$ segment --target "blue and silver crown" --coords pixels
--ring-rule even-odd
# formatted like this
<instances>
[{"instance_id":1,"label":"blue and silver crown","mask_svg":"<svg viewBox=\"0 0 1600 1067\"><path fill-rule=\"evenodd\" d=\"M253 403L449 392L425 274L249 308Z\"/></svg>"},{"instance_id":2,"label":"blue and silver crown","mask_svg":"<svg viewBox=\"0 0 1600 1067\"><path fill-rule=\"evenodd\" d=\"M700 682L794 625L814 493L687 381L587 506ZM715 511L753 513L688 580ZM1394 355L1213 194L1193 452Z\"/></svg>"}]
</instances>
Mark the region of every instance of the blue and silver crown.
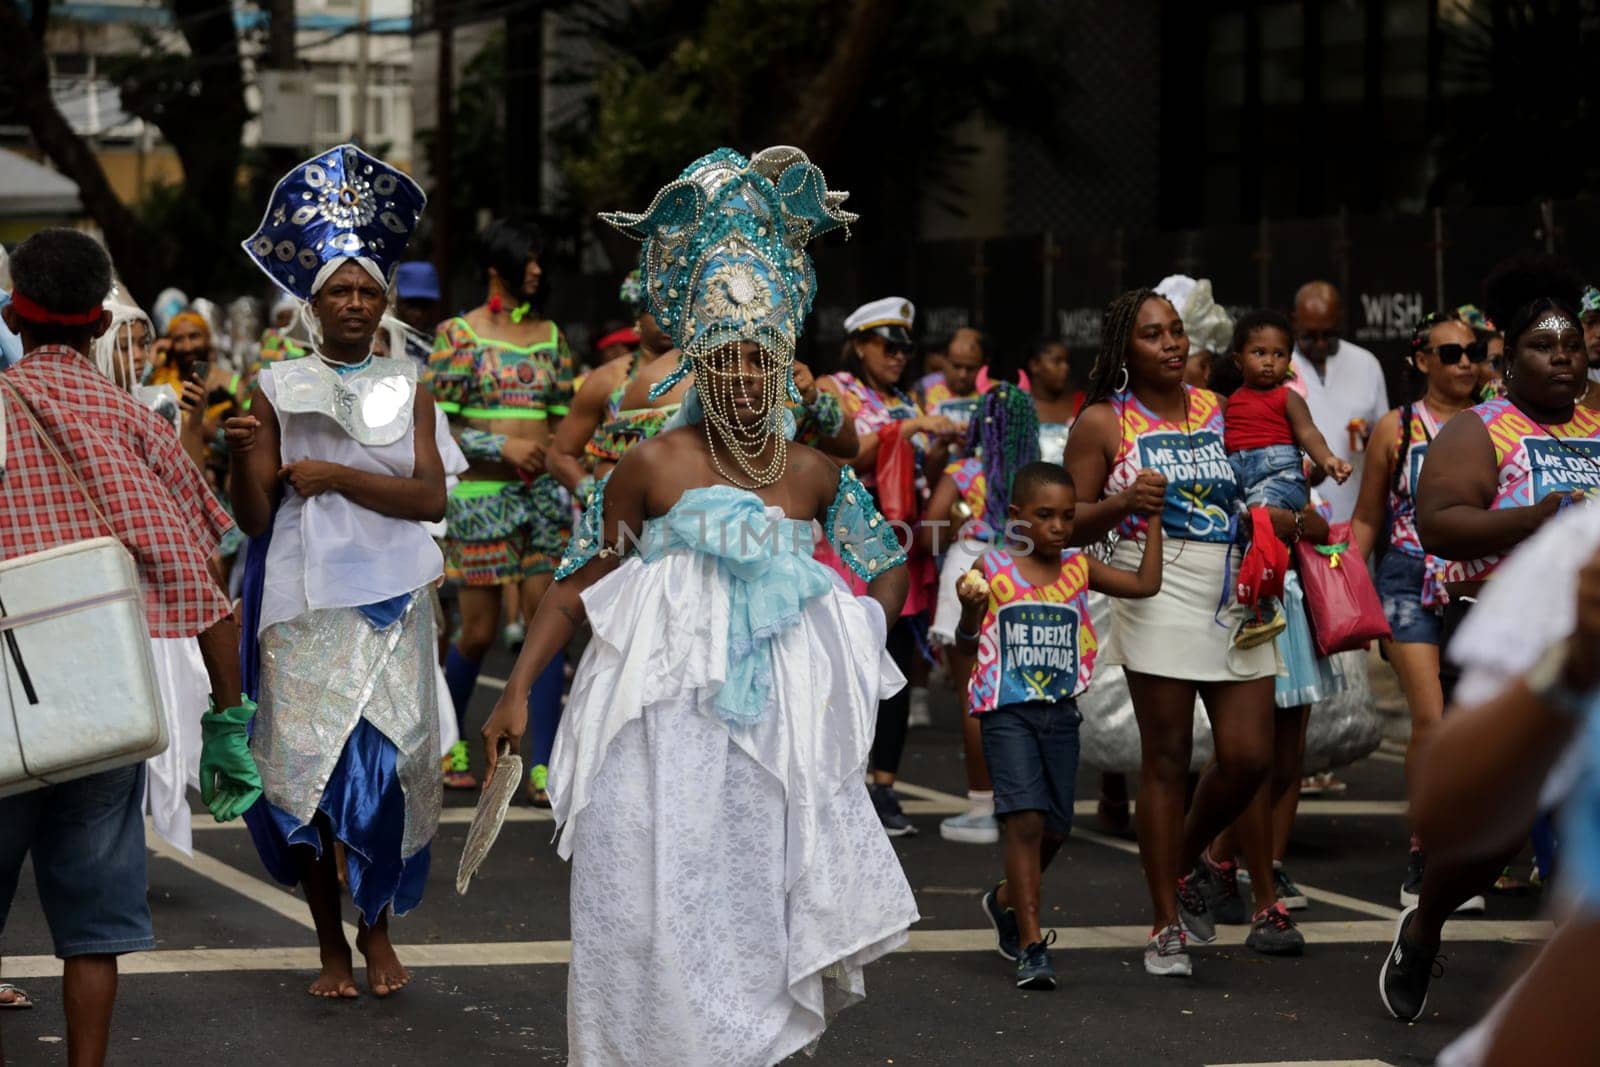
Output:
<instances>
[{"instance_id":1,"label":"blue and silver crown","mask_svg":"<svg viewBox=\"0 0 1600 1067\"><path fill-rule=\"evenodd\" d=\"M411 177L352 145L344 144L326 150L292 169L275 187L259 229L242 244L247 254L282 290L302 300L310 300L318 273L328 264L348 257L369 259L386 279L391 277L418 223L427 196Z\"/></svg>"},{"instance_id":2,"label":"blue and silver crown","mask_svg":"<svg viewBox=\"0 0 1600 1067\"><path fill-rule=\"evenodd\" d=\"M815 295L815 273L805 247L811 239L855 221L857 216L840 208L848 193L828 191L822 171L797 149L779 145L747 158L725 147L696 160L675 181L660 190L644 213L611 212L599 216L622 232L643 242L641 260L647 309L684 354L679 366L652 391L652 399L664 394L690 372L690 360L732 342L750 341L790 358Z\"/></svg>"}]
</instances>

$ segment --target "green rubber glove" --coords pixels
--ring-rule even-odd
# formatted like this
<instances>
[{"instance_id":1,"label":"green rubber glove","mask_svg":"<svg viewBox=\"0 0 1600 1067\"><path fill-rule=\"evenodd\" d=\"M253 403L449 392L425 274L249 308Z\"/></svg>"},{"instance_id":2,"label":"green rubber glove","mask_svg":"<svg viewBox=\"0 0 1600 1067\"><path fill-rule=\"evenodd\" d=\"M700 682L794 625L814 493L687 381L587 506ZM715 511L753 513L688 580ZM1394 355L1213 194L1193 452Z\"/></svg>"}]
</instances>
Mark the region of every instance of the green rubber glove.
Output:
<instances>
[{"instance_id":1,"label":"green rubber glove","mask_svg":"<svg viewBox=\"0 0 1600 1067\"><path fill-rule=\"evenodd\" d=\"M224 822L240 816L253 805L262 793L261 780L248 746L248 724L256 711L256 703L241 695L240 705L220 711L211 711L202 716L202 751L199 770L202 799L217 821Z\"/></svg>"}]
</instances>

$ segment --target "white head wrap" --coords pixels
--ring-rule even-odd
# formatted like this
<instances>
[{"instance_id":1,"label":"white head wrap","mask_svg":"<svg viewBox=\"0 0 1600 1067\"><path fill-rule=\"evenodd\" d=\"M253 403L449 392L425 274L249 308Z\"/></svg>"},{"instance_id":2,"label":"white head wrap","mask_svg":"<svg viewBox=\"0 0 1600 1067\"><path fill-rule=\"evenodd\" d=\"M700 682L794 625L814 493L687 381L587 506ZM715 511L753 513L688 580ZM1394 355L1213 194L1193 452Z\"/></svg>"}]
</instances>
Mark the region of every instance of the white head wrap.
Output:
<instances>
[{"instance_id":1,"label":"white head wrap","mask_svg":"<svg viewBox=\"0 0 1600 1067\"><path fill-rule=\"evenodd\" d=\"M1184 275L1172 275L1163 279L1155 288L1155 292L1169 300L1178 312L1193 346L1215 354L1226 354L1231 346L1234 323L1227 310L1215 302L1210 281L1206 279L1197 280Z\"/></svg>"}]
</instances>

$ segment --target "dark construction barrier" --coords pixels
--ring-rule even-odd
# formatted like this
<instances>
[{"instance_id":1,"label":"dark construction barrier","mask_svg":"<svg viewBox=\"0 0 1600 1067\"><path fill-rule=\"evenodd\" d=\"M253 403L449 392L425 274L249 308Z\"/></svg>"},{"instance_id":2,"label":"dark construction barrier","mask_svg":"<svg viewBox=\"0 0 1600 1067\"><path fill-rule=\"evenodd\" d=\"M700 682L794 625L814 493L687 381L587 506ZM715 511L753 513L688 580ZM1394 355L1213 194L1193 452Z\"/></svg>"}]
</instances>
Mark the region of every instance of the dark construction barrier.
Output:
<instances>
[{"instance_id":1,"label":"dark construction barrier","mask_svg":"<svg viewBox=\"0 0 1600 1067\"><path fill-rule=\"evenodd\" d=\"M1313 278L1332 281L1344 294L1345 336L1378 353L1396 396L1404 350L1416 320L1435 307L1481 302L1481 281L1495 263L1516 252L1557 251L1585 271L1600 260L1600 203L1569 201L1500 208L1439 209L1422 215L1384 217L1351 215L1176 232L1045 233L972 241L927 242L899 249L872 241L870 227L857 227L857 241L828 243L816 251L820 299L802 340L801 355L821 370L834 369L843 334L842 320L859 302L885 295L904 295L918 304L918 338L939 342L959 325L977 325L989 335L1001 362L1015 362L1042 333L1063 336L1081 375L1098 345L1101 314L1111 296L1135 285L1153 285L1170 273L1210 278L1217 299L1235 312L1262 305L1288 310L1297 287Z\"/></svg>"}]
</instances>

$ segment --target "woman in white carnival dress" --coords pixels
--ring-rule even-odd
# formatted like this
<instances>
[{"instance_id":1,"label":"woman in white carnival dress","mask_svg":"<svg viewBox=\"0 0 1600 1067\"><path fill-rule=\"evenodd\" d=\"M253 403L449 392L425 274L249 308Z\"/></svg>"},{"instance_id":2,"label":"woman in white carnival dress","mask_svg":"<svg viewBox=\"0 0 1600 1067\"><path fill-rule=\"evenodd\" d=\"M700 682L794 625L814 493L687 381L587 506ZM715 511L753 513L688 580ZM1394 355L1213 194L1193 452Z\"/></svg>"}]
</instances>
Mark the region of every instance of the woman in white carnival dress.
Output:
<instances>
[{"instance_id":1,"label":"woman in white carnival dress","mask_svg":"<svg viewBox=\"0 0 1600 1067\"><path fill-rule=\"evenodd\" d=\"M527 687L586 618L593 629L556 742L548 781L563 855L572 860L568 1049L573 1064L752 1065L772 1064L817 1041L833 1013L863 997L862 967L902 943L917 910L897 857L878 824L863 781L879 700L905 684L883 647L907 592L901 547L852 472L787 439L794 425L784 416L796 338L816 289L805 242L854 220L801 151L773 147L749 159L724 148L695 162L640 215L612 214L605 220L644 243L642 262L650 310L684 354L681 367L656 387L664 392L692 370L696 378L677 426L629 450L598 492L533 623L511 679L484 732L492 769L501 742L516 743L525 727ZM813 560L814 519L869 588L858 600L832 571Z\"/></svg>"}]
</instances>

